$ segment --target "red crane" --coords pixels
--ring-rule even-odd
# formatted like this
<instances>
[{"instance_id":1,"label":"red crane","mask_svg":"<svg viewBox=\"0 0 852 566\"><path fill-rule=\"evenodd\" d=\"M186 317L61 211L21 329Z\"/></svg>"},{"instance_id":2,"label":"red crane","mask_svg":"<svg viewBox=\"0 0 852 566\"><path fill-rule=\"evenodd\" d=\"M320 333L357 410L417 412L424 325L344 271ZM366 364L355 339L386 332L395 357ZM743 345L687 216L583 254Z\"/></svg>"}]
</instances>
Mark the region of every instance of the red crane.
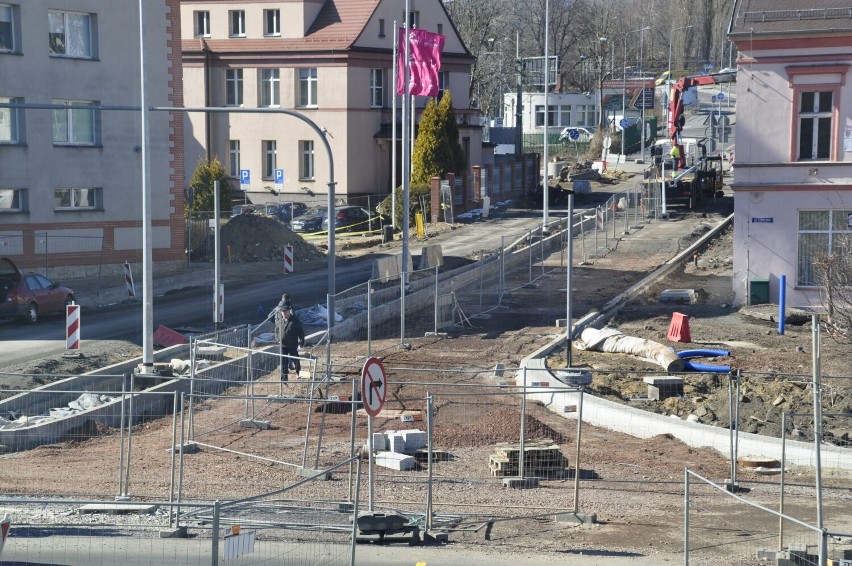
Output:
<instances>
[{"instance_id":1,"label":"red crane","mask_svg":"<svg viewBox=\"0 0 852 566\"><path fill-rule=\"evenodd\" d=\"M716 84L718 80L712 75L698 75L692 76L682 77L669 87L671 90L669 104L667 126L672 147L677 147L680 156L678 162L678 167L683 170L686 164L684 150L680 139L680 135L685 123L683 103L683 93L694 86Z\"/></svg>"}]
</instances>

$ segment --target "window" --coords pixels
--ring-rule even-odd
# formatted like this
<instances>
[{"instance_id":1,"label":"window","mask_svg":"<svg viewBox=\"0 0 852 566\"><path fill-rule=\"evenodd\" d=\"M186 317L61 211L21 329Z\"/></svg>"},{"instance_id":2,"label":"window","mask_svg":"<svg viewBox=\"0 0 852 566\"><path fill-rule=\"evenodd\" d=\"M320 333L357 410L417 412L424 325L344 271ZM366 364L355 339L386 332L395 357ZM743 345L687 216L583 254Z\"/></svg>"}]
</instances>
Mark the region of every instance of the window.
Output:
<instances>
[{"instance_id":1,"label":"window","mask_svg":"<svg viewBox=\"0 0 852 566\"><path fill-rule=\"evenodd\" d=\"M229 10L230 27L230 31L229 35L232 37L245 37L245 10Z\"/></svg>"},{"instance_id":2,"label":"window","mask_svg":"<svg viewBox=\"0 0 852 566\"><path fill-rule=\"evenodd\" d=\"M299 97L298 106L303 107L312 107L317 106L317 68L303 68L299 70Z\"/></svg>"},{"instance_id":3,"label":"window","mask_svg":"<svg viewBox=\"0 0 852 566\"><path fill-rule=\"evenodd\" d=\"M409 28L419 28L419 11L409 10ZM404 22L406 20L404 11L399 21Z\"/></svg>"},{"instance_id":4,"label":"window","mask_svg":"<svg viewBox=\"0 0 852 566\"><path fill-rule=\"evenodd\" d=\"M225 75L226 85L226 106L243 106L243 69L226 69Z\"/></svg>"},{"instance_id":5,"label":"window","mask_svg":"<svg viewBox=\"0 0 852 566\"><path fill-rule=\"evenodd\" d=\"M385 37L385 20L383 19L378 19L379 27L378 37L382 38Z\"/></svg>"},{"instance_id":6,"label":"window","mask_svg":"<svg viewBox=\"0 0 852 566\"><path fill-rule=\"evenodd\" d=\"M437 25L437 32L439 35L443 35L443 24L439 23Z\"/></svg>"},{"instance_id":7,"label":"window","mask_svg":"<svg viewBox=\"0 0 852 566\"><path fill-rule=\"evenodd\" d=\"M371 69L371 107L378 108L383 107L383 69Z\"/></svg>"},{"instance_id":8,"label":"window","mask_svg":"<svg viewBox=\"0 0 852 566\"><path fill-rule=\"evenodd\" d=\"M11 6L7 5L0 5L0 52L15 52L15 41L14 34L15 28L13 18L13 10Z\"/></svg>"},{"instance_id":9,"label":"window","mask_svg":"<svg viewBox=\"0 0 852 566\"><path fill-rule=\"evenodd\" d=\"M310 140L303 140L299 142L301 158L300 160L299 177L302 180L314 179L314 142Z\"/></svg>"},{"instance_id":10,"label":"window","mask_svg":"<svg viewBox=\"0 0 852 566\"><path fill-rule=\"evenodd\" d=\"M571 125L571 113L572 109L571 105L559 105L560 125L566 127Z\"/></svg>"},{"instance_id":11,"label":"window","mask_svg":"<svg viewBox=\"0 0 852 566\"><path fill-rule=\"evenodd\" d=\"M55 145L96 145L96 114L95 103L90 101L53 100L53 104L61 104L76 107L67 109L54 109L53 114L53 139Z\"/></svg>"},{"instance_id":12,"label":"window","mask_svg":"<svg viewBox=\"0 0 852 566\"><path fill-rule=\"evenodd\" d=\"M439 101L443 96L445 90L449 89L449 72L445 71L439 71L438 73L439 91L437 97Z\"/></svg>"},{"instance_id":13,"label":"window","mask_svg":"<svg viewBox=\"0 0 852 566\"><path fill-rule=\"evenodd\" d=\"M264 11L264 36L280 36L281 33L280 28L280 9L269 9Z\"/></svg>"},{"instance_id":14,"label":"window","mask_svg":"<svg viewBox=\"0 0 852 566\"><path fill-rule=\"evenodd\" d=\"M0 214L4 213L27 212L27 191L24 189L0 189Z\"/></svg>"},{"instance_id":15,"label":"window","mask_svg":"<svg viewBox=\"0 0 852 566\"><path fill-rule=\"evenodd\" d=\"M580 126L594 126L596 122L595 111L595 105L576 105L575 110L576 116L575 125Z\"/></svg>"},{"instance_id":16,"label":"window","mask_svg":"<svg viewBox=\"0 0 852 566\"><path fill-rule=\"evenodd\" d=\"M265 179L269 179L273 178L276 167L277 141L272 140L265 140L262 142L263 146L264 156L262 177Z\"/></svg>"},{"instance_id":17,"label":"window","mask_svg":"<svg viewBox=\"0 0 852 566\"><path fill-rule=\"evenodd\" d=\"M100 207L100 189L96 188L58 188L54 190L54 210L93 210Z\"/></svg>"},{"instance_id":18,"label":"window","mask_svg":"<svg viewBox=\"0 0 852 566\"><path fill-rule=\"evenodd\" d=\"M14 144L19 143L19 122L18 124L19 109L13 108L0 108L0 144ZM10 104L23 102L21 99L13 98L6 98L0 97L0 103Z\"/></svg>"},{"instance_id":19,"label":"window","mask_svg":"<svg viewBox=\"0 0 852 566\"><path fill-rule=\"evenodd\" d=\"M261 97L260 106L267 107L280 105L280 80L279 69L261 69Z\"/></svg>"},{"instance_id":20,"label":"window","mask_svg":"<svg viewBox=\"0 0 852 566\"><path fill-rule=\"evenodd\" d=\"M817 280L817 274L814 268L814 262L819 256L835 253L843 253L848 254L852 249L852 210L813 210L809 211L799 211L797 286L816 286L820 284Z\"/></svg>"},{"instance_id":21,"label":"window","mask_svg":"<svg viewBox=\"0 0 852 566\"><path fill-rule=\"evenodd\" d=\"M544 105L535 105L535 127L544 127ZM552 127L557 125L558 106L552 106L548 104L548 126Z\"/></svg>"},{"instance_id":22,"label":"window","mask_svg":"<svg viewBox=\"0 0 852 566\"><path fill-rule=\"evenodd\" d=\"M210 28L210 11L194 11L195 31L195 37L208 37L211 35Z\"/></svg>"},{"instance_id":23,"label":"window","mask_svg":"<svg viewBox=\"0 0 852 566\"><path fill-rule=\"evenodd\" d=\"M234 178L240 178L240 140L229 140L229 175Z\"/></svg>"},{"instance_id":24,"label":"window","mask_svg":"<svg viewBox=\"0 0 852 566\"><path fill-rule=\"evenodd\" d=\"M85 58L91 58L93 53L91 37L91 16L88 14L50 10L48 14L49 26L49 51L51 55Z\"/></svg>"},{"instance_id":25,"label":"window","mask_svg":"<svg viewBox=\"0 0 852 566\"><path fill-rule=\"evenodd\" d=\"M832 91L806 91L800 93L799 118L799 160L807 160L830 159L832 142L832 122L833 100Z\"/></svg>"}]
</instances>

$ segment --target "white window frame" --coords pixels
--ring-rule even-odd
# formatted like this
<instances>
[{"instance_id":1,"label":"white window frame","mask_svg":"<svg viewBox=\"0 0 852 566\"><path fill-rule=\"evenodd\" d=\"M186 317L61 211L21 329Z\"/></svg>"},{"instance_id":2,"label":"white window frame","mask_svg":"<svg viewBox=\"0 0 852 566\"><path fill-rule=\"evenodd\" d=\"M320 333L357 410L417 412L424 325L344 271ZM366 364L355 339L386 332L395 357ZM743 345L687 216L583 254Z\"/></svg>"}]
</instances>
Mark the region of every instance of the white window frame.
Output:
<instances>
[{"instance_id":1,"label":"white window frame","mask_svg":"<svg viewBox=\"0 0 852 566\"><path fill-rule=\"evenodd\" d=\"M77 108L53 110L53 144L61 146L95 146L98 141L98 132L97 132L99 113L96 102L92 101L62 100L53 100L51 103L78 106L88 106L92 109ZM87 128L82 128L83 124L82 119L86 119L91 136L85 139L81 138L78 132L85 132ZM65 134L64 139L57 139L57 128L63 120L65 124L64 130Z\"/></svg>"},{"instance_id":2,"label":"white window frame","mask_svg":"<svg viewBox=\"0 0 852 566\"><path fill-rule=\"evenodd\" d=\"M0 108L0 145L4 144L15 145L21 142L20 136L21 130L20 120L22 116L21 109L15 108ZM24 101L20 98L8 97L0 97L0 103L19 103Z\"/></svg>"},{"instance_id":3,"label":"white window frame","mask_svg":"<svg viewBox=\"0 0 852 566\"><path fill-rule=\"evenodd\" d=\"M16 30L16 7L8 4L0 4L0 53L12 53L16 52L16 40L15 36Z\"/></svg>"},{"instance_id":4,"label":"white window frame","mask_svg":"<svg viewBox=\"0 0 852 566\"><path fill-rule=\"evenodd\" d=\"M544 104L540 105L535 105L534 112L535 128L544 128ZM548 104L548 119L549 123L548 127L557 127L558 110L558 106Z\"/></svg>"},{"instance_id":5,"label":"white window frame","mask_svg":"<svg viewBox=\"0 0 852 566\"><path fill-rule=\"evenodd\" d=\"M261 98L259 106L264 107L280 107L280 70L276 68L270 68L268 69L260 69L261 79L261 86L260 90Z\"/></svg>"},{"instance_id":6,"label":"white window frame","mask_svg":"<svg viewBox=\"0 0 852 566\"><path fill-rule=\"evenodd\" d=\"M210 12L206 10L199 10L194 12L195 37L211 37L211 27Z\"/></svg>"},{"instance_id":7,"label":"white window frame","mask_svg":"<svg viewBox=\"0 0 852 566\"><path fill-rule=\"evenodd\" d=\"M298 68L298 75L299 76L298 83L299 87L298 107L307 108L317 107L317 95L318 77L317 68L314 67L310 68Z\"/></svg>"},{"instance_id":8,"label":"white window frame","mask_svg":"<svg viewBox=\"0 0 852 566\"><path fill-rule=\"evenodd\" d=\"M229 175L234 178L240 178L240 140L229 140Z\"/></svg>"},{"instance_id":9,"label":"white window frame","mask_svg":"<svg viewBox=\"0 0 852 566\"><path fill-rule=\"evenodd\" d=\"M8 213L28 212L27 189L0 188L0 214Z\"/></svg>"},{"instance_id":10,"label":"white window frame","mask_svg":"<svg viewBox=\"0 0 852 566\"><path fill-rule=\"evenodd\" d=\"M245 37L246 33L246 29L245 10L229 10L229 37Z\"/></svg>"},{"instance_id":11,"label":"white window frame","mask_svg":"<svg viewBox=\"0 0 852 566\"><path fill-rule=\"evenodd\" d=\"M815 280L814 259L821 254L830 254L838 249L843 250L852 248L852 209L822 209L812 210L798 210L797 265L797 287L817 287L822 286ZM819 217L824 215L824 221Z\"/></svg>"},{"instance_id":12,"label":"white window frame","mask_svg":"<svg viewBox=\"0 0 852 566\"><path fill-rule=\"evenodd\" d=\"M87 188L67 187L67 188L54 188L54 211L63 211L97 210L101 208L101 194L102 192L100 188ZM67 195L67 199L61 198L60 193Z\"/></svg>"},{"instance_id":13,"label":"white window frame","mask_svg":"<svg viewBox=\"0 0 852 566\"><path fill-rule=\"evenodd\" d=\"M797 140L798 149L797 154L798 161L825 160L831 159L834 142L834 106L836 102L837 93L831 90L802 90L797 92L798 125ZM805 108L805 95L813 95L810 108ZM810 132L810 142L803 136L806 130ZM823 147L826 140L828 147ZM821 144L821 137L825 138ZM823 104L827 100L827 105Z\"/></svg>"},{"instance_id":14,"label":"white window frame","mask_svg":"<svg viewBox=\"0 0 852 566\"><path fill-rule=\"evenodd\" d=\"M93 14L58 10L48 10L49 44L49 53L51 57L60 57L92 59L94 52L93 29ZM77 32L83 31L73 22L77 20L84 24L85 36L77 37ZM53 27L59 24L61 19L61 31ZM69 17L73 20L69 26ZM74 36L69 41L69 35ZM69 47L73 49L69 53Z\"/></svg>"},{"instance_id":15,"label":"white window frame","mask_svg":"<svg viewBox=\"0 0 852 566\"><path fill-rule=\"evenodd\" d=\"M243 95L243 69L240 68L236 69L225 69L225 84L226 88L225 97L225 106L237 106L242 107L244 102Z\"/></svg>"},{"instance_id":16,"label":"white window frame","mask_svg":"<svg viewBox=\"0 0 852 566\"><path fill-rule=\"evenodd\" d=\"M299 165L299 180L314 180L314 144L313 140L299 140L299 147L300 158Z\"/></svg>"},{"instance_id":17,"label":"white window frame","mask_svg":"<svg viewBox=\"0 0 852 566\"><path fill-rule=\"evenodd\" d=\"M262 140L263 160L263 166L262 179L272 179L274 176L274 172L277 166L277 141L273 140Z\"/></svg>"},{"instance_id":18,"label":"white window frame","mask_svg":"<svg viewBox=\"0 0 852 566\"><path fill-rule=\"evenodd\" d=\"M449 81L450 77L448 71L438 71L438 89L437 100L440 101L444 94L444 91L449 88Z\"/></svg>"},{"instance_id":19,"label":"white window frame","mask_svg":"<svg viewBox=\"0 0 852 566\"><path fill-rule=\"evenodd\" d=\"M281 24L280 9L264 9L264 36L269 37L279 37L281 34Z\"/></svg>"},{"instance_id":20,"label":"white window frame","mask_svg":"<svg viewBox=\"0 0 852 566\"><path fill-rule=\"evenodd\" d=\"M409 10L409 28L419 28L420 17L419 16L419 11ZM402 15L399 21L404 22L400 27L404 27L405 17L405 12L403 11Z\"/></svg>"},{"instance_id":21,"label":"white window frame","mask_svg":"<svg viewBox=\"0 0 852 566\"><path fill-rule=\"evenodd\" d=\"M384 69L378 68L374 68L370 70L370 101L371 108L382 108L384 105Z\"/></svg>"},{"instance_id":22,"label":"white window frame","mask_svg":"<svg viewBox=\"0 0 852 566\"><path fill-rule=\"evenodd\" d=\"M572 105L559 105L559 118L560 126L565 127L571 126L571 119Z\"/></svg>"},{"instance_id":23,"label":"white window frame","mask_svg":"<svg viewBox=\"0 0 852 566\"><path fill-rule=\"evenodd\" d=\"M596 121L596 109L594 104L587 104L583 105L574 105L575 118L576 118L573 125L587 127L594 126Z\"/></svg>"}]
</instances>

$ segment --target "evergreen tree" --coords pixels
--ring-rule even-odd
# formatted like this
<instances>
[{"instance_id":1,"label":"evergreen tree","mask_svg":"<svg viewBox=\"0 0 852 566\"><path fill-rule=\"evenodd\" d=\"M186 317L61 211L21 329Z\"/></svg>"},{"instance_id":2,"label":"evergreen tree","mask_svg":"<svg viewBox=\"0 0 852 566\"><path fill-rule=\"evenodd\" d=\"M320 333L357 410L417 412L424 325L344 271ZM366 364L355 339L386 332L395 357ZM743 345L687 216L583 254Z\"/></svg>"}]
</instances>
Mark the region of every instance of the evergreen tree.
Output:
<instances>
[{"instance_id":1,"label":"evergreen tree","mask_svg":"<svg viewBox=\"0 0 852 566\"><path fill-rule=\"evenodd\" d=\"M451 93L447 88L438 106L443 131L446 137L446 147L448 152L447 159L448 168L447 172L452 172L457 173L463 171L466 166L464 155L459 140L459 132L458 125L452 102L452 97Z\"/></svg>"},{"instance_id":2,"label":"evergreen tree","mask_svg":"<svg viewBox=\"0 0 852 566\"><path fill-rule=\"evenodd\" d=\"M231 206L231 183L221 162L214 156L210 161L200 160L194 172L189 186L193 194L191 208L196 211L214 211L214 181L220 181L220 210L230 212Z\"/></svg>"},{"instance_id":3,"label":"evergreen tree","mask_svg":"<svg viewBox=\"0 0 852 566\"><path fill-rule=\"evenodd\" d=\"M447 173L456 173L462 170L464 166L464 160L458 138L458 130L450 92L446 89L439 105L434 98L430 99L422 113L412 159L411 185L428 185L432 176L442 177Z\"/></svg>"}]
</instances>

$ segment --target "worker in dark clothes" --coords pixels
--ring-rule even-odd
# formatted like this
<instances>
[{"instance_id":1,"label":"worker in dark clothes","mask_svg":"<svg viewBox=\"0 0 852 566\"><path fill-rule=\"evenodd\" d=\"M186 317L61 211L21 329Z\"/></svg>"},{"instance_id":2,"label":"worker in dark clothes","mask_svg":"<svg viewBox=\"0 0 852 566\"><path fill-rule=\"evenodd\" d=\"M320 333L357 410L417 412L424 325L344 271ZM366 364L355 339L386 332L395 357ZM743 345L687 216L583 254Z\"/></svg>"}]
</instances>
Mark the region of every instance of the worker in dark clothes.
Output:
<instances>
[{"instance_id":1,"label":"worker in dark clothes","mask_svg":"<svg viewBox=\"0 0 852 566\"><path fill-rule=\"evenodd\" d=\"M304 345L304 331L301 323L292 310L292 306L288 301L281 305L280 315L276 318L276 337L279 342L281 349L281 362L280 367L281 381L288 381L289 362L293 363L295 373L297 378L301 368L298 356L298 349Z\"/></svg>"}]
</instances>

